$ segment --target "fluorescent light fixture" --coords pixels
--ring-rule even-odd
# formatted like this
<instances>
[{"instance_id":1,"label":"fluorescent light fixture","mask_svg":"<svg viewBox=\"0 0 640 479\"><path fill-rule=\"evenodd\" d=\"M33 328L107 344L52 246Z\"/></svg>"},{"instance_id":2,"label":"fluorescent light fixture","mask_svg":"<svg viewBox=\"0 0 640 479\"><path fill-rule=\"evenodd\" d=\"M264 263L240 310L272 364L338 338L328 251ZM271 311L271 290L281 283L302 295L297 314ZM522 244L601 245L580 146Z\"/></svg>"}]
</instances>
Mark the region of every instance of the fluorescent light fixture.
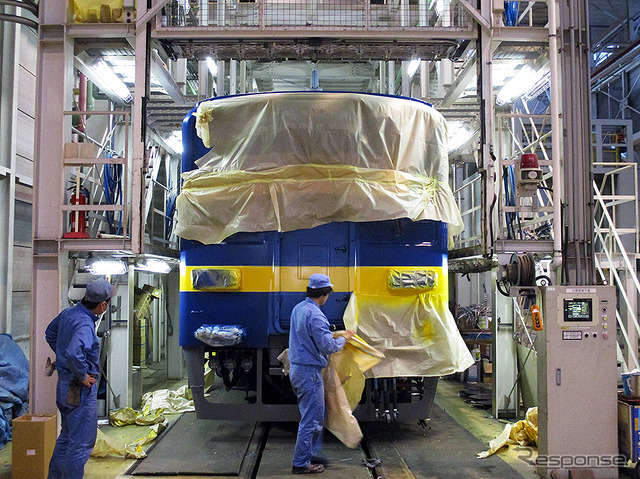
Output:
<instances>
[{"instance_id":1,"label":"fluorescent light fixture","mask_svg":"<svg viewBox=\"0 0 640 479\"><path fill-rule=\"evenodd\" d=\"M113 275L119 275L127 273L128 269L127 263L121 260L111 258L109 259L95 259L87 262L87 270L93 275L104 275L108 276Z\"/></svg>"},{"instance_id":2,"label":"fluorescent light fixture","mask_svg":"<svg viewBox=\"0 0 640 479\"><path fill-rule=\"evenodd\" d=\"M409 76L410 77L411 77L415 74L419 67L421 62L421 58L411 59L407 68L407 72Z\"/></svg>"},{"instance_id":3,"label":"fluorescent light fixture","mask_svg":"<svg viewBox=\"0 0 640 479\"><path fill-rule=\"evenodd\" d=\"M147 259L136 264L136 269L143 271L149 271L147 272L166 274L170 272L172 268L168 263L164 261L159 259L147 258Z\"/></svg>"},{"instance_id":4,"label":"fluorescent light fixture","mask_svg":"<svg viewBox=\"0 0 640 479\"><path fill-rule=\"evenodd\" d=\"M464 123L458 121L448 122L448 131L449 135L448 140L448 151L452 152L458 149L466 143L471 139L475 132L469 129Z\"/></svg>"},{"instance_id":5,"label":"fluorescent light fixture","mask_svg":"<svg viewBox=\"0 0 640 479\"><path fill-rule=\"evenodd\" d=\"M174 131L169 137L164 140L166 144L169 148L175 152L175 154L180 155L183 153L183 148L181 132Z\"/></svg>"},{"instance_id":6,"label":"fluorescent light fixture","mask_svg":"<svg viewBox=\"0 0 640 479\"><path fill-rule=\"evenodd\" d=\"M103 58L118 77L125 83L135 83L135 57L114 55L108 55L103 57ZM150 87L161 87L161 84L152 72L150 79Z\"/></svg>"},{"instance_id":7,"label":"fluorescent light fixture","mask_svg":"<svg viewBox=\"0 0 640 479\"><path fill-rule=\"evenodd\" d=\"M497 104L502 105L509 103L523 95L533 88L543 75L543 71L534 71L530 66L525 65L504 85L498 94L496 100Z\"/></svg>"},{"instance_id":8,"label":"fluorescent light fixture","mask_svg":"<svg viewBox=\"0 0 640 479\"><path fill-rule=\"evenodd\" d=\"M209 70L212 76L215 77L217 76L218 69L216 61L211 57L206 57L206 63Z\"/></svg>"},{"instance_id":9,"label":"fluorescent light fixture","mask_svg":"<svg viewBox=\"0 0 640 479\"><path fill-rule=\"evenodd\" d=\"M130 102L132 98L128 88L124 83L114 72L104 60L100 59L90 67L94 72L102 81L105 84L110 88L113 93L126 103Z\"/></svg>"}]
</instances>

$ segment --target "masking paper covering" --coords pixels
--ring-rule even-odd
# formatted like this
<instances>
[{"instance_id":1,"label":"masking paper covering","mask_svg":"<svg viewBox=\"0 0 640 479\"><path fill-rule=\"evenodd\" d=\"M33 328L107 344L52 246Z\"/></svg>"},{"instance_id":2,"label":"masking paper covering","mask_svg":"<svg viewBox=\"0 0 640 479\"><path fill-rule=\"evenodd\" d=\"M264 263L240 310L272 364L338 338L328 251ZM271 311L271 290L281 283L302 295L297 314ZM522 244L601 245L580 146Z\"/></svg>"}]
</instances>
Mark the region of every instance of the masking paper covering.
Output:
<instances>
[{"instance_id":1,"label":"masking paper covering","mask_svg":"<svg viewBox=\"0 0 640 479\"><path fill-rule=\"evenodd\" d=\"M125 408L117 409L109 412L109 422L111 426L121 427L135 424L138 425L150 425L160 423L165 421L164 412L164 408L159 408L152 411L138 411L126 406Z\"/></svg>"},{"instance_id":2,"label":"masking paper covering","mask_svg":"<svg viewBox=\"0 0 640 479\"><path fill-rule=\"evenodd\" d=\"M478 459L485 458L495 453L503 447L513 444L517 444L523 446L536 446L538 438L538 407L528 408L525 419L521 420L514 424L507 424L501 434L497 437L489 442L489 450L484 451L477 454Z\"/></svg>"},{"instance_id":3,"label":"masking paper covering","mask_svg":"<svg viewBox=\"0 0 640 479\"><path fill-rule=\"evenodd\" d=\"M447 129L445 120L435 109L419 101L376 95L328 92L292 92L250 95L223 98L200 103L196 114L198 134L210 151L196 162L199 169L184 173L182 191L177 200L177 235L207 244L218 243L236 232L283 231L312 228L326 223L346 221L377 221L407 217L413 220L431 219L448 223L450 234L461 232L462 221L448 182Z\"/></svg>"},{"instance_id":4,"label":"masking paper covering","mask_svg":"<svg viewBox=\"0 0 640 479\"><path fill-rule=\"evenodd\" d=\"M195 411L191 390L186 384L176 390L162 389L146 393L142 397L142 401L141 412L145 415L149 415L150 411L154 411L161 408L165 414L179 413Z\"/></svg>"},{"instance_id":5,"label":"masking paper covering","mask_svg":"<svg viewBox=\"0 0 640 479\"><path fill-rule=\"evenodd\" d=\"M363 436L357 420L352 414L361 399L365 384L365 378L364 373L383 359L384 355L357 336L348 340L343 349L330 356L327 367L323 370L326 416L325 427L335 435L347 447L354 448L358 446Z\"/></svg>"},{"instance_id":6,"label":"masking paper covering","mask_svg":"<svg viewBox=\"0 0 640 479\"><path fill-rule=\"evenodd\" d=\"M98 457L102 458L115 455L130 459L139 459L144 458L148 455L142 448L142 446L154 441L167 427L167 423L164 422L155 424L149 428L149 434L129 444L127 444L109 437L98 428L96 441L93 449L91 453L91 457Z\"/></svg>"},{"instance_id":7,"label":"masking paper covering","mask_svg":"<svg viewBox=\"0 0 640 479\"><path fill-rule=\"evenodd\" d=\"M354 330L370 345L376 349L384 352L385 359L368 371L367 377L440 376L462 371L473 365L474 361L458 329L446 303L446 295L425 293L412 295L392 296L371 295L354 292L351 296L343 317L345 328Z\"/></svg>"}]
</instances>

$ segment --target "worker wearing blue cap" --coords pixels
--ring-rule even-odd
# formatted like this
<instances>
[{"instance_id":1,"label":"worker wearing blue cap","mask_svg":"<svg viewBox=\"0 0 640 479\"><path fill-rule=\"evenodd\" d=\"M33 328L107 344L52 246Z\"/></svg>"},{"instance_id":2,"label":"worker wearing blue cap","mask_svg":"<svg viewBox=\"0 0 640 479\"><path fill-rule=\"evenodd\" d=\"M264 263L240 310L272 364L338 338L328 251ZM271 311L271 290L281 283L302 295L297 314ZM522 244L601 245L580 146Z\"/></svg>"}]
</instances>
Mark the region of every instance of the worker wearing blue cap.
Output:
<instances>
[{"instance_id":1,"label":"worker wearing blue cap","mask_svg":"<svg viewBox=\"0 0 640 479\"><path fill-rule=\"evenodd\" d=\"M291 316L289 343L290 380L297 397L301 417L294 451L292 473L297 474L323 473L326 460L321 457L322 443L322 433L325 417L324 390L321 372L327 364L329 355L343 348L347 340L354 336L354 331L348 330L336 338L333 337L328 320L320 308L325 304L333 288L329 276L322 274L312 274L309 279L305 300L294 306Z\"/></svg>"},{"instance_id":2,"label":"worker wearing blue cap","mask_svg":"<svg viewBox=\"0 0 640 479\"><path fill-rule=\"evenodd\" d=\"M62 427L49 466L49 479L82 479L85 465L95 444L97 432L97 385L94 385L100 369L99 360L99 341L97 336L95 323L108 309L109 301L116 293L116 288L106 280L100 279L87 284L84 298L81 302L61 312L48 326L45 333L47 342L56 354L56 368L58 375L56 402L61 415Z\"/></svg>"}]
</instances>

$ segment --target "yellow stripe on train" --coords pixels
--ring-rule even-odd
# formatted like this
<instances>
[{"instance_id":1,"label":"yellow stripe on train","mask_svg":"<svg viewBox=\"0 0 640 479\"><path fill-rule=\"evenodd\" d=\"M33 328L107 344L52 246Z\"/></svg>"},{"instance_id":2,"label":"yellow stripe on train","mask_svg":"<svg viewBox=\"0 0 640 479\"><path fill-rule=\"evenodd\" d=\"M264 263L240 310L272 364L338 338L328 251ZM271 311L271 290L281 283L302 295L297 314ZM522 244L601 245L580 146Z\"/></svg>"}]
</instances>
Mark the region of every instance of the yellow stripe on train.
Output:
<instances>
[{"instance_id":1,"label":"yellow stripe on train","mask_svg":"<svg viewBox=\"0 0 640 479\"><path fill-rule=\"evenodd\" d=\"M180 292L232 291L251 292L297 292L306 290L308 278L312 273L321 273L329 275L336 291L356 291L361 294L379 295L411 295L426 292L448 296L448 279L447 270L440 267L390 267L386 266L366 267L327 267L305 266L295 267L247 266L181 266Z\"/></svg>"}]
</instances>

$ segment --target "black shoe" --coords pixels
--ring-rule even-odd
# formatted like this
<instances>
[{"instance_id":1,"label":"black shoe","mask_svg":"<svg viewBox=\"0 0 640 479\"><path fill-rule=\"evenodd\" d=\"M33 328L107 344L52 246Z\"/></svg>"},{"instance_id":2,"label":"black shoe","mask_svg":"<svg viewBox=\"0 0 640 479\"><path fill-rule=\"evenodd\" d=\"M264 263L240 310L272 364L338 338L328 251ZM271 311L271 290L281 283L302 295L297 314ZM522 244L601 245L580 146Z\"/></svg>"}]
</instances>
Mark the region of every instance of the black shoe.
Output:
<instances>
[{"instance_id":1,"label":"black shoe","mask_svg":"<svg viewBox=\"0 0 640 479\"><path fill-rule=\"evenodd\" d=\"M312 463L306 466L292 466L292 474L316 474L324 472L324 466L320 464L314 464Z\"/></svg>"},{"instance_id":2,"label":"black shoe","mask_svg":"<svg viewBox=\"0 0 640 479\"><path fill-rule=\"evenodd\" d=\"M330 464L329 460L326 457L322 456L312 456L311 460L311 464L317 464L322 465L326 467Z\"/></svg>"}]
</instances>

